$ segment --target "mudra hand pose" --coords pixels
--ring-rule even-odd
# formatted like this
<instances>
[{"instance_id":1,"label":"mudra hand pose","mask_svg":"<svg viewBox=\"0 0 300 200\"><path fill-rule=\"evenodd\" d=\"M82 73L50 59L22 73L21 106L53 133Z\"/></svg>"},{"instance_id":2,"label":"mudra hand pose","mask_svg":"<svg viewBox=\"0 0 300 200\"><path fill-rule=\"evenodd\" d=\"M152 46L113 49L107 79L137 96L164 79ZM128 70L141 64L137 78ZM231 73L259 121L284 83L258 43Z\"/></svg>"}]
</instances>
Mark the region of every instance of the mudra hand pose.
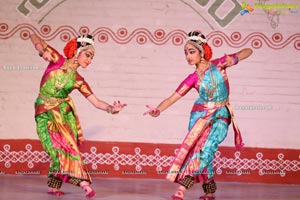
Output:
<instances>
[{"instance_id":1,"label":"mudra hand pose","mask_svg":"<svg viewBox=\"0 0 300 200\"><path fill-rule=\"evenodd\" d=\"M207 43L204 35L199 31L193 31L188 34L189 39L185 45L184 50L188 64L196 67L195 72L191 74L183 81L172 95L164 100L155 108L147 105L148 111L144 114L149 114L153 117L158 117L161 113L178 100L193 88L197 90L199 94L199 98L195 102L191 112L187 134L177 154L172 163L168 174L166 178L169 180L180 184L179 188L172 197L173 200L182 200L187 189L191 188L195 183L202 182L204 193L199 199L207 200L211 200L215 199L216 184L214 180L213 159L219 145L227 136L228 126L232 121L235 134L235 145L239 150L242 146L242 139L238 128L236 125L231 107L229 103L229 84L226 72L227 68L235 65L252 54L252 49L246 48L234 54L225 55L221 58L212 60L212 51L210 47Z\"/></svg>"},{"instance_id":2,"label":"mudra hand pose","mask_svg":"<svg viewBox=\"0 0 300 200\"><path fill-rule=\"evenodd\" d=\"M90 35L83 35L69 41L64 48L65 58L52 47L35 34L31 34L31 40L35 48L43 59L50 62L44 73L41 80L39 94L35 103L35 116L37 132L43 147L52 160L49 171L48 178L48 193L59 196L64 194L60 189L63 182L67 182L77 186L81 186L86 193L86 197L90 198L94 196L95 192L90 186L92 181L84 166L83 160L80 155L79 146L84 140L77 113L73 102L69 95L74 89L78 89L84 97L97 108L112 114L119 113L125 105L118 101L111 105L97 98L93 93L87 82L84 79L77 71L78 67L87 68L90 64L95 54L94 43L94 38Z\"/></svg>"}]
</instances>

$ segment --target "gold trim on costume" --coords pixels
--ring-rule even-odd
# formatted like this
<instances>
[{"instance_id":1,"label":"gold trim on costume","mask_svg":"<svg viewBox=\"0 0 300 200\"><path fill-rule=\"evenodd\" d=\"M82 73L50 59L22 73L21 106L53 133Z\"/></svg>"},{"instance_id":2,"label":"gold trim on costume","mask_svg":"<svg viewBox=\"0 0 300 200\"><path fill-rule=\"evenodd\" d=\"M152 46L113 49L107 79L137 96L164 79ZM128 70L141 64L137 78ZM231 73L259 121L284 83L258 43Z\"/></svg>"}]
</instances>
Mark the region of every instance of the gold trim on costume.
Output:
<instances>
[{"instance_id":1,"label":"gold trim on costume","mask_svg":"<svg viewBox=\"0 0 300 200\"><path fill-rule=\"evenodd\" d=\"M44 96L41 94L39 94L39 96L45 103L52 104L60 104L66 100L62 98L58 98L52 97L48 98Z\"/></svg>"}]
</instances>

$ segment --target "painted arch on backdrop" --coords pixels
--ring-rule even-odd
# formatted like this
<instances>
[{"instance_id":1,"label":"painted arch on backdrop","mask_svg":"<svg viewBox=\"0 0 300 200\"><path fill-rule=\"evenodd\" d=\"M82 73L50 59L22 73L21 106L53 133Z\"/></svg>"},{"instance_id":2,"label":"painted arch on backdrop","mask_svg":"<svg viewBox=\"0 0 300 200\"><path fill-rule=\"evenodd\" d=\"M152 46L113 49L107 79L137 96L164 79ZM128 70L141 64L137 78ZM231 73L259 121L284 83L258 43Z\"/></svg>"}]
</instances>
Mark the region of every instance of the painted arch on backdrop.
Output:
<instances>
[{"instance_id":1,"label":"painted arch on backdrop","mask_svg":"<svg viewBox=\"0 0 300 200\"><path fill-rule=\"evenodd\" d=\"M225 16L221 17L216 13L221 9L223 9L223 5L227 0L197 0L193 1L187 0L179 0L188 6L202 18L209 26L212 30L215 29L209 21L214 20L218 26L224 28L238 16L242 8L237 0L231 0L232 6L230 10L224 11L226 12ZM17 11L22 15L27 17L32 13L36 12L48 6L48 11L44 12L44 13L38 21L40 23L56 8L67 0L62 0L58 2L52 3L50 4L49 0L40 0L42 1L34 0L22 0L17 7ZM204 9L207 9L207 14L209 14L210 18L206 17L202 14Z\"/></svg>"},{"instance_id":2,"label":"painted arch on backdrop","mask_svg":"<svg viewBox=\"0 0 300 200\"><path fill-rule=\"evenodd\" d=\"M229 3L224 0L197 0L193 1L189 0L179 0L183 3L189 7L200 16L201 19L205 21L205 22L212 30L216 29L211 21L214 21L215 23L218 27L216 28L224 28L228 26L236 17L240 15L240 11L242 10L242 6L240 4L237 0L230 0ZM231 4L228 9L228 5L225 9L224 4L226 3ZM219 13L218 15L219 10L223 12L222 17Z\"/></svg>"}]
</instances>

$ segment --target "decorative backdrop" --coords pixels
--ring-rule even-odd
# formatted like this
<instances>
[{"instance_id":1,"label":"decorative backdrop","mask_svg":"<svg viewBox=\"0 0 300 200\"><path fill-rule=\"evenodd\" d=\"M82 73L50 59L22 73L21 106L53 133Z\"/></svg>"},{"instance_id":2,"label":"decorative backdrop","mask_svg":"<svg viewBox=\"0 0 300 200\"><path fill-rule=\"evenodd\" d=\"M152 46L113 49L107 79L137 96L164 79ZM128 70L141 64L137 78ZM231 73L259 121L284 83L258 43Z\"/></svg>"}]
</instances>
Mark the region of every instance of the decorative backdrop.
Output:
<instances>
[{"instance_id":1,"label":"decorative backdrop","mask_svg":"<svg viewBox=\"0 0 300 200\"><path fill-rule=\"evenodd\" d=\"M82 148L82 156L87 166L89 172L96 177L117 177L154 178L164 178L178 149L179 145L161 144L137 143L104 142L88 141ZM300 170L299 151L293 150L270 150L254 148L245 148L242 152L236 151L232 148L221 147L215 154L214 165L216 176L218 180L226 181L251 182L279 183L294 184L300 184L300 180L294 177L298 175ZM48 155L43 151L39 141L33 140L21 140L10 141L0 140L1 149L0 150L0 165L1 169L0 174L33 175L46 175L48 167L51 161Z\"/></svg>"},{"instance_id":2,"label":"decorative backdrop","mask_svg":"<svg viewBox=\"0 0 300 200\"><path fill-rule=\"evenodd\" d=\"M2 174L31 173L46 174L49 159L41 148L35 131L34 110L33 103L37 95L40 78L46 65L38 56L29 40L30 34L35 33L61 52L66 42L77 35L87 33L93 34L96 39L96 55L90 67L86 70L80 69L80 73L85 77L98 97L109 102L120 100L128 105L121 114L112 116L97 110L92 106L76 91L72 94L86 138L89 142L82 149L82 154L90 170L95 172L95 176L162 178L186 133L190 109L196 97L196 92L192 91L156 119L142 116L146 104L155 105L172 93L183 79L194 70L185 61L183 50L187 33L192 30L199 29L205 34L214 51L213 57L220 57L227 53L232 53L246 47L253 48L253 55L228 71L231 88L231 102L247 148L237 153L233 148L233 135L231 126L227 137L216 155L215 164L217 176L220 180L235 181L279 183L299 183L299 145L300 79L300 63L299 0L251 0L247 1L235 0L91 0L87 2L82 0L69 1L65 0L13 0L2 3L0 9L0 95L0 170Z\"/></svg>"},{"instance_id":3,"label":"decorative backdrop","mask_svg":"<svg viewBox=\"0 0 300 200\"><path fill-rule=\"evenodd\" d=\"M148 42L157 45L164 45L169 42L176 46L182 46L186 40L187 32L183 30L174 30L166 33L166 31L162 29L158 29L153 32L145 28L138 28L130 32L126 28L122 27L115 31L107 27L99 27L91 31L89 27L83 26L76 30L72 27L65 25L58 27L53 31L50 25L44 25L37 29L34 25L28 24L20 24L10 28L9 25L5 23L0 23L0 38L1 40L13 38L15 35L19 35L22 40L30 40L30 33L35 33L45 40L48 41L59 39L63 42L67 42L71 39L81 34L90 34L94 36L99 43L105 43L114 42L123 45L133 42L142 45ZM264 44L269 48L276 50L284 49L287 46L291 46L295 48L295 50L300 50L300 33L295 33L284 38L282 34L277 32L273 34L270 38L262 32L254 32L243 36L241 32L234 32L229 35L221 31L213 31L206 35L207 40L215 47L221 47L225 44L233 48L242 48L245 46L250 44L252 48L257 49L262 48Z\"/></svg>"}]
</instances>

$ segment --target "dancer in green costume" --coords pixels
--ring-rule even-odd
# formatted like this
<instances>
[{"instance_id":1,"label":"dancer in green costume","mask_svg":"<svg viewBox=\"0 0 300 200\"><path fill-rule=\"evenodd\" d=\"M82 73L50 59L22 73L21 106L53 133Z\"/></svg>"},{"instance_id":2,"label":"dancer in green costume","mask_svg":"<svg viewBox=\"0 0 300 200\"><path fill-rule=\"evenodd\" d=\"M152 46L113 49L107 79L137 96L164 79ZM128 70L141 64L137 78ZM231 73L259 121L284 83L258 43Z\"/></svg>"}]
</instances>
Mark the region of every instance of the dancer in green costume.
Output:
<instances>
[{"instance_id":1,"label":"dancer in green costume","mask_svg":"<svg viewBox=\"0 0 300 200\"><path fill-rule=\"evenodd\" d=\"M79 146L84 140L80 123L74 104L69 95L75 88L91 103L97 108L112 114L119 113L125 105L118 101L111 105L97 98L93 93L87 82L84 79L76 70L80 67L85 68L89 66L95 54L94 43L94 38L90 35L83 35L69 41L64 48L64 53L65 57L60 54L56 50L35 34L31 34L31 40L40 57L49 63L41 79L39 94L35 103L35 116L37 132L43 147L50 157L52 161L49 171L48 178L49 194L60 195L64 194L60 189L64 181L82 187L85 191L86 197L91 198L97 193L90 187L91 181L91 177L87 172L80 154Z\"/></svg>"}]
</instances>

